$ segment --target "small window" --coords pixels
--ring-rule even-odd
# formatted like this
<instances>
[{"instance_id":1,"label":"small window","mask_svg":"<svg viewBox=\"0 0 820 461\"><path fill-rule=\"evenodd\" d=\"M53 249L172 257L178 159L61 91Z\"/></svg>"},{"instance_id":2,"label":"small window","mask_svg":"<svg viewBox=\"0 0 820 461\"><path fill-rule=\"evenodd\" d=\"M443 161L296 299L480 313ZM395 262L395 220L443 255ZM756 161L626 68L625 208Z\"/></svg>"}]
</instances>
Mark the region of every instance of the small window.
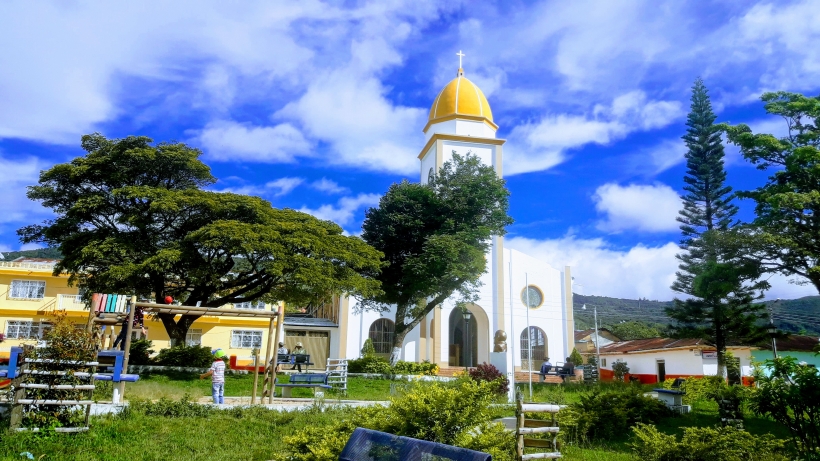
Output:
<instances>
[{"instance_id":1,"label":"small window","mask_svg":"<svg viewBox=\"0 0 820 461\"><path fill-rule=\"evenodd\" d=\"M261 348L262 342L262 331L256 330L232 330L231 335L231 348L239 348L246 349Z\"/></svg>"},{"instance_id":2,"label":"small window","mask_svg":"<svg viewBox=\"0 0 820 461\"><path fill-rule=\"evenodd\" d=\"M18 321L10 320L6 322L6 328L5 339L40 339L45 332L53 326L47 322Z\"/></svg>"},{"instance_id":3,"label":"small window","mask_svg":"<svg viewBox=\"0 0 820 461\"><path fill-rule=\"evenodd\" d=\"M532 285L530 285L523 290L521 295L521 299L524 304L525 305L531 308L537 308L542 304L543 300L543 295L540 289Z\"/></svg>"},{"instance_id":4,"label":"small window","mask_svg":"<svg viewBox=\"0 0 820 461\"><path fill-rule=\"evenodd\" d=\"M605 367L606 365L606 358L601 358L601 362L600 366Z\"/></svg>"},{"instance_id":5,"label":"small window","mask_svg":"<svg viewBox=\"0 0 820 461\"><path fill-rule=\"evenodd\" d=\"M250 309L265 310L265 303L262 301L247 301L249 302L233 303L234 308L239 309Z\"/></svg>"},{"instance_id":6,"label":"small window","mask_svg":"<svg viewBox=\"0 0 820 461\"><path fill-rule=\"evenodd\" d=\"M12 280L9 298L17 299L44 299L45 281L25 280Z\"/></svg>"},{"instance_id":7,"label":"small window","mask_svg":"<svg viewBox=\"0 0 820 461\"><path fill-rule=\"evenodd\" d=\"M198 346L202 344L201 337L202 339L202 329L189 329L186 335L186 346Z\"/></svg>"},{"instance_id":8,"label":"small window","mask_svg":"<svg viewBox=\"0 0 820 461\"><path fill-rule=\"evenodd\" d=\"M433 179L435 175L435 171L434 168L431 167L429 170L428 175L428 183L430 183Z\"/></svg>"}]
</instances>

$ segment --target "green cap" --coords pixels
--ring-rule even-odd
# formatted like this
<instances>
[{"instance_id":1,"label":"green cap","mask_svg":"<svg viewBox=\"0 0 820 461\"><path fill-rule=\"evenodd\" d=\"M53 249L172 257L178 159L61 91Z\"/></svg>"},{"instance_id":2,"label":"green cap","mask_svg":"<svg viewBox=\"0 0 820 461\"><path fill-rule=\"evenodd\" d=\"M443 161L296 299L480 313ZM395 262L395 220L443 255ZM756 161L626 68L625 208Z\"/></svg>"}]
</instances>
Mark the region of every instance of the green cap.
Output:
<instances>
[{"instance_id":1,"label":"green cap","mask_svg":"<svg viewBox=\"0 0 820 461\"><path fill-rule=\"evenodd\" d=\"M222 349L216 349L218 350L214 351L214 355L216 358L220 358L225 357L226 354L225 353Z\"/></svg>"}]
</instances>

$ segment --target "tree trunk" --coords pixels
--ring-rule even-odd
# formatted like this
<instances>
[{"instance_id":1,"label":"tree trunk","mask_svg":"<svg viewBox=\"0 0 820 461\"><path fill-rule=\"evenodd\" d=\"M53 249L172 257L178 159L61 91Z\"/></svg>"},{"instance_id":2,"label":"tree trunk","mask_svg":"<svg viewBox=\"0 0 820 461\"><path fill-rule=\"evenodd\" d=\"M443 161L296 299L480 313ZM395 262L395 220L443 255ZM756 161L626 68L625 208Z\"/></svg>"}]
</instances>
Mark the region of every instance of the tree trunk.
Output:
<instances>
[{"instance_id":1,"label":"tree trunk","mask_svg":"<svg viewBox=\"0 0 820 461\"><path fill-rule=\"evenodd\" d=\"M399 331L396 331L394 334L393 346L390 357L390 365L394 367L400 358L404 339L408 333L413 327L411 326L406 326L402 325L403 328Z\"/></svg>"},{"instance_id":2,"label":"tree trunk","mask_svg":"<svg viewBox=\"0 0 820 461\"><path fill-rule=\"evenodd\" d=\"M182 315L178 321L175 321L175 315L169 314L157 314L157 316L162 322L171 341L172 345L184 345L187 337L187 333L194 321L202 316L199 315Z\"/></svg>"}]
</instances>

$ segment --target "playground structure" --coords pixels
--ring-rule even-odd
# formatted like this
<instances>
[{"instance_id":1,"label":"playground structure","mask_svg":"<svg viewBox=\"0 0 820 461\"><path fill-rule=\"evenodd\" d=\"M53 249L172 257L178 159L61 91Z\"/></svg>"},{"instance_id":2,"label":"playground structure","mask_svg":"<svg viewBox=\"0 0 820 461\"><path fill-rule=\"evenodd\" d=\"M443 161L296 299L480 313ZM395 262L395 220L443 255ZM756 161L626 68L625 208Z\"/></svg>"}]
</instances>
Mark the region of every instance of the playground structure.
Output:
<instances>
[{"instance_id":1,"label":"playground structure","mask_svg":"<svg viewBox=\"0 0 820 461\"><path fill-rule=\"evenodd\" d=\"M128 381L133 382L137 380L138 376L123 373L124 353L120 351L98 351L96 360L87 361L55 360L30 358L32 347L11 347L8 369L0 371L0 376L11 380L12 395L10 400L12 404L10 426L14 430L22 431L26 430L39 431L40 428L25 428L21 427L26 409L35 411L42 407L59 407L67 411L85 407L83 424L76 427L56 427L55 432L80 432L88 430L88 421L90 413L90 407L94 402L93 393L96 388L95 381L110 381L117 383ZM98 372L98 367L105 365L100 361L113 363L111 372ZM77 397L87 393L85 399ZM48 398L36 394L46 394ZM77 382L83 381L84 385Z\"/></svg>"},{"instance_id":2,"label":"playground structure","mask_svg":"<svg viewBox=\"0 0 820 461\"><path fill-rule=\"evenodd\" d=\"M558 437L559 429L556 417L561 408L559 405L524 403L522 394L518 392L516 406L516 430L515 434L516 442L516 461L522 461L538 459L557 459L562 457ZM551 414L551 420L531 419L526 418L526 413L546 413ZM551 450L545 452L524 454L526 448L543 449ZM535 438L526 436L546 434L548 438Z\"/></svg>"},{"instance_id":3,"label":"playground structure","mask_svg":"<svg viewBox=\"0 0 820 461\"><path fill-rule=\"evenodd\" d=\"M112 327L109 333L100 337L100 351L113 350L114 338L114 325L120 325L127 329L123 347L125 352L122 367L127 371L135 311L140 308L144 314L161 314L268 318L269 322L267 341L265 348L263 390L260 403L273 402L275 371L277 364L277 356L274 352L274 345L279 343L279 333L278 322L284 318L284 306L280 305L278 311L250 310L177 305L146 302L138 302L136 296L126 296L114 294L93 294L87 326L89 332L93 332L95 325ZM120 381L114 390L114 403L118 403L123 396L125 381ZM258 367L254 367L255 377L252 404L256 404L256 385L258 377Z\"/></svg>"}]
</instances>

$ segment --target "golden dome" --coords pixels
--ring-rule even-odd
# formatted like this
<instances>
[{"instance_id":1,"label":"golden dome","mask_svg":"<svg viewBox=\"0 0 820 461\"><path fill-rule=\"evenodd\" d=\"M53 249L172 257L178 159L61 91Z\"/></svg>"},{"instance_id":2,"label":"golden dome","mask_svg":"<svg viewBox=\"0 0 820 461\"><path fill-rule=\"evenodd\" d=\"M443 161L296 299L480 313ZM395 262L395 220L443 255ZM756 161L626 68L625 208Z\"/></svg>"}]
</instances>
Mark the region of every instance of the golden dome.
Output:
<instances>
[{"instance_id":1,"label":"golden dome","mask_svg":"<svg viewBox=\"0 0 820 461\"><path fill-rule=\"evenodd\" d=\"M457 115L467 116L471 118L484 118L492 124L493 120L490 106L482 91L472 82L463 76L463 70L459 69L458 76L445 86L434 101L429 113L429 123L444 118L453 118Z\"/></svg>"}]
</instances>

